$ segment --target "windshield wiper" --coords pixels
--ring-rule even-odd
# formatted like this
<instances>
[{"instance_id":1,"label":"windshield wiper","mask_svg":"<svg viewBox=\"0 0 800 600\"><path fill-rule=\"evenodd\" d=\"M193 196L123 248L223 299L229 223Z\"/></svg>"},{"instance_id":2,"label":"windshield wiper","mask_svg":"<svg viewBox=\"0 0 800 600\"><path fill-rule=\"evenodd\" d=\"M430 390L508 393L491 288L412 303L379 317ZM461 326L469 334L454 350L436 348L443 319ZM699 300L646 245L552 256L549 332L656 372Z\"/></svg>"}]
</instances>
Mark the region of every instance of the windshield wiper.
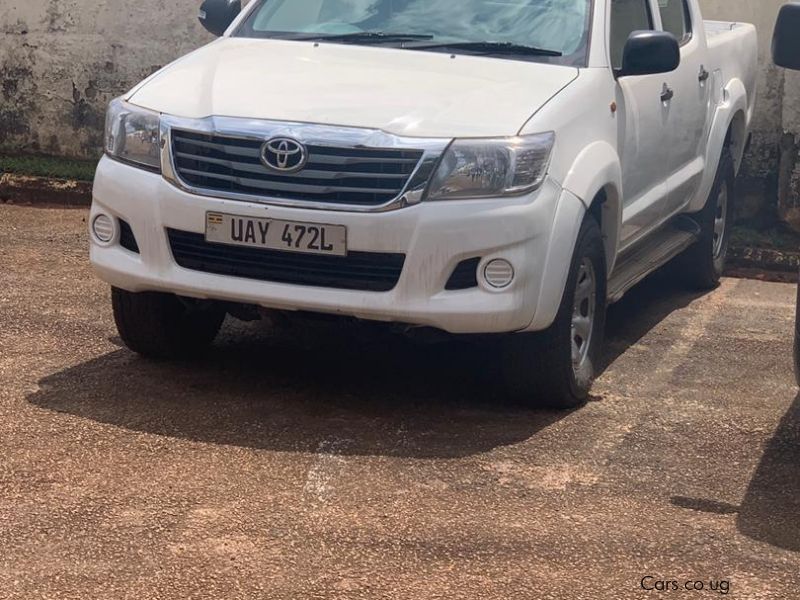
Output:
<instances>
[{"instance_id":1,"label":"windshield wiper","mask_svg":"<svg viewBox=\"0 0 800 600\"><path fill-rule=\"evenodd\" d=\"M562 52L553 50L518 44L510 42L479 41L477 42L446 42L434 44L417 44L405 46L406 48L416 50L445 49L464 50L487 54L515 54L531 56L542 56L559 57L564 56Z\"/></svg>"},{"instance_id":2,"label":"windshield wiper","mask_svg":"<svg viewBox=\"0 0 800 600\"><path fill-rule=\"evenodd\" d=\"M387 43L432 40L434 35L377 32L364 31L341 34L297 36L292 36L291 40L308 41L325 41L351 43Z\"/></svg>"}]
</instances>

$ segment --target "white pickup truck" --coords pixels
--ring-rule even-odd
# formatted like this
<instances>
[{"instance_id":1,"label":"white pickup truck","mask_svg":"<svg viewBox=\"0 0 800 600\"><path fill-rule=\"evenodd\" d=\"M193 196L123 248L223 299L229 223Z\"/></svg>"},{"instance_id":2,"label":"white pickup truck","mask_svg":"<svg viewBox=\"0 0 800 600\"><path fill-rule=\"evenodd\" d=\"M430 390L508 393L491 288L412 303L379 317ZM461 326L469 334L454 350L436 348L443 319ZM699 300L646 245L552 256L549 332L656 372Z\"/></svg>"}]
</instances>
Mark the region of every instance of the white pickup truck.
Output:
<instances>
[{"instance_id":1,"label":"white pickup truck","mask_svg":"<svg viewBox=\"0 0 800 600\"><path fill-rule=\"evenodd\" d=\"M696 0L254 0L242 11L238 0L205 0L200 21L221 38L174 62L110 104L106 128L106 151L97 171L90 223L92 264L101 278L111 284L114 314L123 342L146 357L170 358L192 353L212 342L227 314L244 317L272 310L326 313L461 334L502 334L499 360L509 395L539 405L572 408L588 398L602 344L606 307L651 272L680 254L680 270L694 286L714 287L724 266L733 203L734 177L741 162L754 109L757 34L750 24L704 22Z\"/></svg>"}]
</instances>

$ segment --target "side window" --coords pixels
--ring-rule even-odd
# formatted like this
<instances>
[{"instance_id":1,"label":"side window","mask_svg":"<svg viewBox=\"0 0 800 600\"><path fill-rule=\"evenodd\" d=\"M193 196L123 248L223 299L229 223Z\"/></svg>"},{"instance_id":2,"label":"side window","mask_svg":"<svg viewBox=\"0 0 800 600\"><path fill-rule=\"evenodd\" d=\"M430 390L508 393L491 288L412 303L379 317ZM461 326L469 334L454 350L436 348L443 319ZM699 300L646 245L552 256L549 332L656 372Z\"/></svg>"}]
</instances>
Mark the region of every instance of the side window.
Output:
<instances>
[{"instance_id":1,"label":"side window","mask_svg":"<svg viewBox=\"0 0 800 600\"><path fill-rule=\"evenodd\" d=\"M658 0L664 30L673 34L682 43L688 41L692 35L692 28L689 8L686 0Z\"/></svg>"},{"instance_id":2,"label":"side window","mask_svg":"<svg viewBox=\"0 0 800 600\"><path fill-rule=\"evenodd\" d=\"M610 49L612 68L619 69L622 65L622 58L624 47L631 33L638 30L653 30L653 22L648 0L611 0L610 33Z\"/></svg>"}]
</instances>

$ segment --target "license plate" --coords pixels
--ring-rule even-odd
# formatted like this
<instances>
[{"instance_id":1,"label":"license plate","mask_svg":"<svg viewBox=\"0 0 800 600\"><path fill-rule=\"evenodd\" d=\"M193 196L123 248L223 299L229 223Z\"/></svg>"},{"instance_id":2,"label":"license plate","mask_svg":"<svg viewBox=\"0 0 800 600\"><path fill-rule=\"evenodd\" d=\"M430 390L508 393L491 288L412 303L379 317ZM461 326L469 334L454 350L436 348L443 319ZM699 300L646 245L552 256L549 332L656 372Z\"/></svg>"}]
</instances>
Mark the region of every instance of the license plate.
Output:
<instances>
[{"instance_id":1,"label":"license plate","mask_svg":"<svg viewBox=\"0 0 800 600\"><path fill-rule=\"evenodd\" d=\"M346 226L298 222L248 217L218 213L207 213L205 239L209 242L303 253L342 256L347 255Z\"/></svg>"}]
</instances>

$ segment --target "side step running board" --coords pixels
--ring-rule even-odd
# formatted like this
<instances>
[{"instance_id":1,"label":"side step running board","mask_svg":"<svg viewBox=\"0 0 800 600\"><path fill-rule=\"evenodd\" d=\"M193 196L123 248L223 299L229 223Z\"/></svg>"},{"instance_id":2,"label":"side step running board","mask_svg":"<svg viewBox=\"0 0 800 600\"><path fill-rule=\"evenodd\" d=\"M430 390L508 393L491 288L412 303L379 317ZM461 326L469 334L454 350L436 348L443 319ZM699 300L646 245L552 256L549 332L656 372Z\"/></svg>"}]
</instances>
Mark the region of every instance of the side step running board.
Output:
<instances>
[{"instance_id":1,"label":"side step running board","mask_svg":"<svg viewBox=\"0 0 800 600\"><path fill-rule=\"evenodd\" d=\"M608 283L608 302L613 303L618 301L633 287L641 281L648 275L668 262L693 244L699 237L701 231L699 225L691 218L685 215L680 215L671 221L663 228L649 236L640 244L627 251L617 264Z\"/></svg>"}]
</instances>

